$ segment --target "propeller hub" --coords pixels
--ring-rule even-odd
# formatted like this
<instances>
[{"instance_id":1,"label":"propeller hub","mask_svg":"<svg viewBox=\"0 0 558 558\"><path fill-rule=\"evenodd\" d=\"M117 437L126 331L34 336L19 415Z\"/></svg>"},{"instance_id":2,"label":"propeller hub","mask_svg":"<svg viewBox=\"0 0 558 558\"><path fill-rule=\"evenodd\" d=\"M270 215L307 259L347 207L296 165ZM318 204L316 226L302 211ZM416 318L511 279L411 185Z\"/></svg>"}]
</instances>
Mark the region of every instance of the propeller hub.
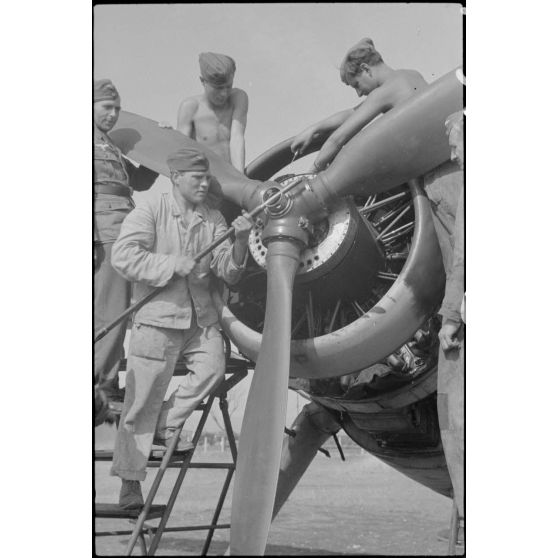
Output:
<instances>
[{"instance_id":1,"label":"propeller hub","mask_svg":"<svg viewBox=\"0 0 558 558\"><path fill-rule=\"evenodd\" d=\"M266 268L267 245L272 237L294 238L304 243L297 274L296 285L313 285L316 297L359 296L369 291L371 285L377 282L376 277L377 272L384 267L384 254L367 222L361 217L354 203L348 199L338 199L331 203L329 215L325 218L312 222L299 210L298 196L294 195L294 206L287 216L269 220L266 228L262 222L256 224L250 235L249 246L253 258L262 268ZM295 182L300 183L315 175L286 176L280 183L283 188L290 188ZM300 215L295 222L295 214ZM351 281L345 280L350 275ZM314 281L319 281L319 286Z\"/></svg>"},{"instance_id":2,"label":"propeller hub","mask_svg":"<svg viewBox=\"0 0 558 558\"><path fill-rule=\"evenodd\" d=\"M296 178L294 184L292 180L281 188L278 186L273 186L269 188L264 192L263 197L264 202L274 197L273 201L267 205L266 212L269 218L262 230L260 227L262 251L272 240L286 240L293 241L301 245L301 248L307 246L309 242L309 238L312 228L307 218L294 202L293 198L290 193L284 192L285 186L292 192L296 185L302 179Z\"/></svg>"},{"instance_id":3,"label":"propeller hub","mask_svg":"<svg viewBox=\"0 0 558 558\"><path fill-rule=\"evenodd\" d=\"M272 217L279 217L285 215L291 210L293 203L292 198L286 194L282 194L280 188L273 186L265 191L263 195L263 201L266 202L274 196L280 195L277 199L266 207L266 212Z\"/></svg>"}]
</instances>

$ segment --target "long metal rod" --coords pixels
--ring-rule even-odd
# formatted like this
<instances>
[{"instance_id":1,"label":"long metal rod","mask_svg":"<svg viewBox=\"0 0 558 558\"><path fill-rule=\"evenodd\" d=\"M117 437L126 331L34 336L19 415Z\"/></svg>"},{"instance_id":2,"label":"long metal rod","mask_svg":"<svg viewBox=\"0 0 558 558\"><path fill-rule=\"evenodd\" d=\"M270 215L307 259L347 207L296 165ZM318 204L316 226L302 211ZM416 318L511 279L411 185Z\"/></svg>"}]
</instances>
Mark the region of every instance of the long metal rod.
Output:
<instances>
[{"instance_id":1,"label":"long metal rod","mask_svg":"<svg viewBox=\"0 0 558 558\"><path fill-rule=\"evenodd\" d=\"M412 208L409 204L392 222L388 225L376 239L376 240L380 240L390 229L392 229L395 224Z\"/></svg>"},{"instance_id":2,"label":"long metal rod","mask_svg":"<svg viewBox=\"0 0 558 558\"><path fill-rule=\"evenodd\" d=\"M104 337L111 330L128 317L132 313L140 308L152 299L166 287L154 288L154 290L131 306L106 326L97 332L94 339L94 344ZM296 181L278 192L248 213L248 217L252 218L259 213L272 204L288 191L301 182ZM215 248L229 238L234 232L234 227L230 226L229 229L194 257L194 260L198 263Z\"/></svg>"},{"instance_id":3,"label":"long metal rod","mask_svg":"<svg viewBox=\"0 0 558 558\"><path fill-rule=\"evenodd\" d=\"M414 227L415 222L410 222L392 231L385 235L384 240L385 241L392 238L393 237L399 237L402 232L406 232L413 227Z\"/></svg>"},{"instance_id":4,"label":"long metal rod","mask_svg":"<svg viewBox=\"0 0 558 558\"><path fill-rule=\"evenodd\" d=\"M332 330L340 308L341 303L341 299L338 299L330 322L328 327L326 331L327 333L331 333Z\"/></svg>"},{"instance_id":5,"label":"long metal rod","mask_svg":"<svg viewBox=\"0 0 558 558\"><path fill-rule=\"evenodd\" d=\"M297 333L303 322L306 317L306 313L303 313L295 325L291 333L291 336L293 336Z\"/></svg>"},{"instance_id":6,"label":"long metal rod","mask_svg":"<svg viewBox=\"0 0 558 558\"><path fill-rule=\"evenodd\" d=\"M411 205L411 201L406 202L398 204L398 206L389 211L389 212L381 217L378 221L374 221L373 224L376 228L382 225L387 221L393 219L403 209Z\"/></svg>"},{"instance_id":7,"label":"long metal rod","mask_svg":"<svg viewBox=\"0 0 558 558\"><path fill-rule=\"evenodd\" d=\"M306 308L307 308L308 324L308 333L310 339L314 336L314 319L313 306L312 293L313 292L309 291L309 301Z\"/></svg>"},{"instance_id":8,"label":"long metal rod","mask_svg":"<svg viewBox=\"0 0 558 558\"><path fill-rule=\"evenodd\" d=\"M390 203L407 195L410 192L402 192L400 193L385 199L366 207L362 208L359 210L362 215L365 215Z\"/></svg>"}]
</instances>

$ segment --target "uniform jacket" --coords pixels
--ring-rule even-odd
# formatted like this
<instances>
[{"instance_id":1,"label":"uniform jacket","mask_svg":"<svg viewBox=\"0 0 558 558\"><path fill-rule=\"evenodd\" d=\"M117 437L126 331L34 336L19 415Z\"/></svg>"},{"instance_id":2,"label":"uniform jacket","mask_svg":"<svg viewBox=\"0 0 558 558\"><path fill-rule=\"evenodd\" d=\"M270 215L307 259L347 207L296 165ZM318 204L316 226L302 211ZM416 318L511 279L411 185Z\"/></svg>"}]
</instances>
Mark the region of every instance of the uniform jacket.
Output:
<instances>
[{"instance_id":1,"label":"uniform jacket","mask_svg":"<svg viewBox=\"0 0 558 558\"><path fill-rule=\"evenodd\" d=\"M133 190L143 191L149 188L157 178L157 173L141 166L137 168L128 160L123 157L119 149L115 146L107 135L94 126L94 185L100 184L128 188L129 196L106 194L95 194L95 211L94 238L95 242L102 243L114 242L118 235L122 223L126 215L133 209L134 205L131 197Z\"/></svg>"},{"instance_id":2,"label":"uniform jacket","mask_svg":"<svg viewBox=\"0 0 558 558\"><path fill-rule=\"evenodd\" d=\"M211 298L212 279L217 276L232 285L239 280L245 265L237 266L233 259L233 245L228 240L218 246L196 266L186 278L173 275L177 255L189 255L193 257L226 231L227 226L223 217L219 212L203 204L198 205L193 218L188 227L184 224L181 210L172 193L168 193L148 196L124 219L120 234L112 249L112 265L127 280L136 282L134 298L138 300L151 292L153 287L167 286L160 294L136 312L135 322L170 328L186 329L190 327L194 308L199 327L207 327L218 322L217 312Z\"/></svg>"},{"instance_id":3,"label":"uniform jacket","mask_svg":"<svg viewBox=\"0 0 558 558\"><path fill-rule=\"evenodd\" d=\"M430 201L435 227L441 250L446 276L446 288L443 302L439 313L445 318L457 322L461 321L460 309L464 292L464 225L463 204L464 182L463 171L454 163L448 161L435 169L424 177L425 190Z\"/></svg>"}]
</instances>

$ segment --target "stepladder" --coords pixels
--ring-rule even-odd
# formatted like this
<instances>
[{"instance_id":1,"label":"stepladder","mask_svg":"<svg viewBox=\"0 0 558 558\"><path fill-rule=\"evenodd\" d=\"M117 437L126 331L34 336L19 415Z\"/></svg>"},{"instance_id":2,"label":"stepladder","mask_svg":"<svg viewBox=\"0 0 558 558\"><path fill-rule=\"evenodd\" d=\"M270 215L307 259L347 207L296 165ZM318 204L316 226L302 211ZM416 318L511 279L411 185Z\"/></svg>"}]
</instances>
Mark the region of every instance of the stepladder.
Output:
<instances>
[{"instance_id":1,"label":"stepladder","mask_svg":"<svg viewBox=\"0 0 558 558\"><path fill-rule=\"evenodd\" d=\"M230 416L228 395L231 389L243 379L252 365L251 361L228 356L225 378L215 391L196 409L201 415L193 431L191 440L194 448L188 452L180 453L174 451L179 441L181 431L177 430L166 449L152 451L147 465L156 473L151 482L144 482L144 492L149 487L143 508L123 511L116 503L95 502L95 540L96 554L102 555L100 542L102 537L114 536L127 537L126 548L120 551L120 555L130 555L139 551L139 555L153 555L157 552L162 538L170 533L198 531L208 531L202 547L190 553L200 555L207 555L216 530L230 528L230 524L219 522L235 469L237 454L236 442ZM207 515L207 502L204 506L207 521L184 524L179 510L188 500L190 490L182 490L187 471L196 469L215 472L215 482L211 493L216 501L212 512ZM220 425L223 430L220 447L221 453L225 448L225 438L230 456L230 461L222 461L222 452L219 461L199 460L206 456L207 438L203 435L212 408L220 417ZM95 451L95 461L104 466L104 470L97 470L96 475L108 474L109 463L101 463L112 461L112 450ZM184 363L178 362L175 372L176 377L189 373ZM175 535L172 544L179 544ZM105 554L112 555L114 551L110 550ZM205 493L203 498L210 498ZM177 501L183 505L176 506Z\"/></svg>"}]
</instances>

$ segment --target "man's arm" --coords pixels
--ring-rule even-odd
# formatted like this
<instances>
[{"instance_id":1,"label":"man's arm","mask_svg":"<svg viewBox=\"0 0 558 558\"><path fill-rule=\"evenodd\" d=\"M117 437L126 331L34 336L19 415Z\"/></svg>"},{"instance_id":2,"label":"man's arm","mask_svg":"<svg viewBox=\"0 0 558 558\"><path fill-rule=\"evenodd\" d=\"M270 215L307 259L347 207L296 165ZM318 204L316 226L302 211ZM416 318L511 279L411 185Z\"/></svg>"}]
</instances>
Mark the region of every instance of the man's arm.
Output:
<instances>
[{"instance_id":1,"label":"man's arm","mask_svg":"<svg viewBox=\"0 0 558 558\"><path fill-rule=\"evenodd\" d=\"M367 97L355 110L352 110L348 116L340 126L335 130L323 145L314 163L315 170L321 170L327 166L333 159L344 145L366 125L379 115L392 108L390 88L384 86L374 90Z\"/></svg>"},{"instance_id":2,"label":"man's arm","mask_svg":"<svg viewBox=\"0 0 558 558\"><path fill-rule=\"evenodd\" d=\"M177 121L177 130L181 132L188 137L195 139L193 120L199 104L195 98L190 98L183 100L179 107Z\"/></svg>"},{"instance_id":3,"label":"man's arm","mask_svg":"<svg viewBox=\"0 0 558 558\"><path fill-rule=\"evenodd\" d=\"M150 205L143 204L138 206L127 215L122 224L119 236L112 248L111 261L113 266L123 277L129 281L143 282L155 287L160 287L166 285L175 273L177 262L176 255L158 254L152 252L155 241L156 228L153 214Z\"/></svg>"},{"instance_id":4,"label":"man's arm","mask_svg":"<svg viewBox=\"0 0 558 558\"><path fill-rule=\"evenodd\" d=\"M230 156L232 165L238 170L243 173L245 168L245 131L247 122L248 102L248 97L245 91L239 89L235 92L231 127L230 134Z\"/></svg>"},{"instance_id":5,"label":"man's arm","mask_svg":"<svg viewBox=\"0 0 558 558\"><path fill-rule=\"evenodd\" d=\"M310 126L296 136L291 143L291 151L303 154L310 144L312 140L324 134L336 129L344 123L353 113L354 109L345 109L326 118Z\"/></svg>"},{"instance_id":6,"label":"man's arm","mask_svg":"<svg viewBox=\"0 0 558 558\"><path fill-rule=\"evenodd\" d=\"M464 292L464 191L462 187L459 197L454 228L454 247L452 267L446 282L445 294L440 313L443 317L442 327L439 333L440 342L443 350L446 351L458 347L459 343L455 338L460 328L462 323L460 310Z\"/></svg>"},{"instance_id":7,"label":"man's arm","mask_svg":"<svg viewBox=\"0 0 558 558\"><path fill-rule=\"evenodd\" d=\"M230 284L238 282L245 267L247 257L249 232L254 223L245 217L246 213L244 211L243 214L235 219L231 224L235 229L235 239L234 244L227 240L215 248L212 253L210 266L213 274ZM213 238L217 238L226 232L228 227L222 215L218 213L216 226Z\"/></svg>"}]
</instances>

